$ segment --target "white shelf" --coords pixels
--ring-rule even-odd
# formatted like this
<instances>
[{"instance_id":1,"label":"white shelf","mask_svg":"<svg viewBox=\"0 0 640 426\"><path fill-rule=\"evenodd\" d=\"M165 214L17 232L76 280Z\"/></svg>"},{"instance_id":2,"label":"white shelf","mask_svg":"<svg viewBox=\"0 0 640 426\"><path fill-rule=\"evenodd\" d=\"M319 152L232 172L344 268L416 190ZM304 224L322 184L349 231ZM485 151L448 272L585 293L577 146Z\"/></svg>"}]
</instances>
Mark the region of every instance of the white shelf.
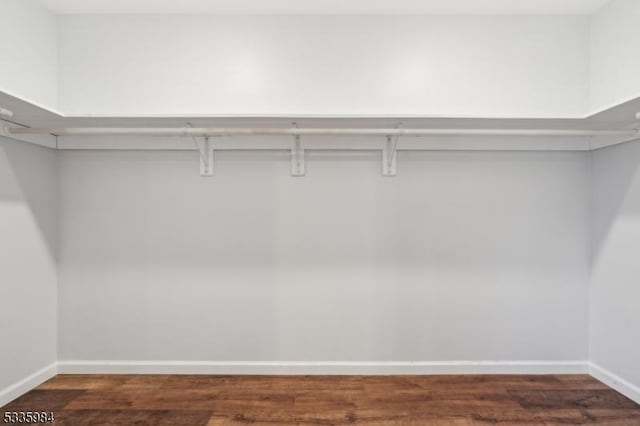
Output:
<instances>
[{"instance_id":1,"label":"white shelf","mask_svg":"<svg viewBox=\"0 0 640 426\"><path fill-rule=\"evenodd\" d=\"M35 128L184 128L189 123L196 128L291 128L294 121L301 129L393 129L400 121L405 129L444 129L443 133L416 138L402 136L397 145L397 150L544 150L587 151L636 139L629 131L640 126L635 116L640 109L640 98L625 103L585 118L547 118L392 116L191 116L66 116L0 91L0 106L12 110L15 116L5 121L5 126L16 127L25 126ZM138 135L83 135L79 136L11 135L5 130L4 135L27 142L62 149L195 149L192 139L169 134L162 137ZM384 138L379 135L366 137L342 134L331 136L307 135L303 137L305 149L383 149ZM237 135L231 138L215 138L216 149L290 149L290 136L261 136ZM628 131L622 134L596 134L603 131Z\"/></svg>"}]
</instances>

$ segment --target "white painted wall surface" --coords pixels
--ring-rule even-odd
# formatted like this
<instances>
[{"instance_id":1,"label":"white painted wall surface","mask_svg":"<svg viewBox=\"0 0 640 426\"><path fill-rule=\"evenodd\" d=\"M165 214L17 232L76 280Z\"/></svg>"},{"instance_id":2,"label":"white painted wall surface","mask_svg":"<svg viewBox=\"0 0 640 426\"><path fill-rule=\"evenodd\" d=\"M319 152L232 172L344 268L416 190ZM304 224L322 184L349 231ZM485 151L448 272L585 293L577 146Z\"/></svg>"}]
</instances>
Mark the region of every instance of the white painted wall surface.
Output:
<instances>
[{"instance_id":1,"label":"white painted wall surface","mask_svg":"<svg viewBox=\"0 0 640 426\"><path fill-rule=\"evenodd\" d=\"M640 397L640 348L639 344L640 314L640 265L638 261L640 250L640 141L597 151L594 155L594 197L593 201L594 221L594 246L591 291L591 316L590 357L594 363L636 386L636 397Z\"/></svg>"},{"instance_id":2,"label":"white painted wall surface","mask_svg":"<svg viewBox=\"0 0 640 426\"><path fill-rule=\"evenodd\" d=\"M5 401L5 389L57 361L57 275L56 271L57 219L56 198L57 194L55 153L51 150L10 140L0 137L0 367L0 405Z\"/></svg>"},{"instance_id":3,"label":"white painted wall surface","mask_svg":"<svg viewBox=\"0 0 640 426\"><path fill-rule=\"evenodd\" d=\"M600 111L640 96L640 54L640 0L613 0L591 17L591 97L590 102L592 111Z\"/></svg>"},{"instance_id":4,"label":"white painted wall surface","mask_svg":"<svg viewBox=\"0 0 640 426\"><path fill-rule=\"evenodd\" d=\"M277 14L290 15L306 14L311 15L356 15L361 14L372 15L416 15L443 14L464 15L468 14L497 15L531 14L536 15L581 14L589 14L596 10L609 0L538 0L532 2L515 2L508 0L396 0L392 2L385 0L325 0L318 2L311 0L271 0L267 2L260 0L184 0L177 2L170 0L131 0L126 2L106 0L40 0L57 13L70 14L189 14L258 15L262 14L273 15Z\"/></svg>"},{"instance_id":5,"label":"white painted wall surface","mask_svg":"<svg viewBox=\"0 0 640 426\"><path fill-rule=\"evenodd\" d=\"M56 17L52 14L37 0L0 0L0 91L4 91L34 103L43 105L50 108L57 108L57 34Z\"/></svg>"},{"instance_id":6,"label":"white painted wall surface","mask_svg":"<svg viewBox=\"0 0 640 426\"><path fill-rule=\"evenodd\" d=\"M306 178L290 178L287 153L219 152L216 178L200 178L196 152L60 152L61 178L60 347L60 360L380 361L435 360L586 360L588 347L589 195L589 153L475 152L400 152L398 178L381 178L379 153L310 153Z\"/></svg>"},{"instance_id":7,"label":"white painted wall surface","mask_svg":"<svg viewBox=\"0 0 640 426\"><path fill-rule=\"evenodd\" d=\"M65 15L59 17L60 109L69 114L114 114L118 115L185 114L303 115L307 114L460 115L464 116L583 117L588 111L589 16L313 16Z\"/></svg>"}]
</instances>

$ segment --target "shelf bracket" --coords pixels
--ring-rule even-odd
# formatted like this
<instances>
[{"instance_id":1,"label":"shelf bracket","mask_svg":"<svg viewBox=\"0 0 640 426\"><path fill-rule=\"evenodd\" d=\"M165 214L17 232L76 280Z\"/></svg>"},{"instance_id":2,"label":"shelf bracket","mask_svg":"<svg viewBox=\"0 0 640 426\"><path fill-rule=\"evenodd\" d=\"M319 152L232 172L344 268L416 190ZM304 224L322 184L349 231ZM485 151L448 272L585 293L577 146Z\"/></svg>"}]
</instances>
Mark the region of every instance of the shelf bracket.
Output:
<instances>
[{"instance_id":1,"label":"shelf bracket","mask_svg":"<svg viewBox=\"0 0 640 426\"><path fill-rule=\"evenodd\" d=\"M393 177L397 175L397 137L394 142L392 136L387 136L385 145L383 149L382 162L382 175L386 177Z\"/></svg>"},{"instance_id":2,"label":"shelf bracket","mask_svg":"<svg viewBox=\"0 0 640 426\"><path fill-rule=\"evenodd\" d=\"M301 143L301 139L299 135L295 135L294 139L291 146L291 176L298 177L305 176L306 172L305 154L305 150Z\"/></svg>"},{"instance_id":3,"label":"shelf bracket","mask_svg":"<svg viewBox=\"0 0 640 426\"><path fill-rule=\"evenodd\" d=\"M214 148L213 144L209 141L209 136L205 136L202 150L198 145L198 149L200 156L200 175L203 177L207 177L214 176Z\"/></svg>"}]
</instances>

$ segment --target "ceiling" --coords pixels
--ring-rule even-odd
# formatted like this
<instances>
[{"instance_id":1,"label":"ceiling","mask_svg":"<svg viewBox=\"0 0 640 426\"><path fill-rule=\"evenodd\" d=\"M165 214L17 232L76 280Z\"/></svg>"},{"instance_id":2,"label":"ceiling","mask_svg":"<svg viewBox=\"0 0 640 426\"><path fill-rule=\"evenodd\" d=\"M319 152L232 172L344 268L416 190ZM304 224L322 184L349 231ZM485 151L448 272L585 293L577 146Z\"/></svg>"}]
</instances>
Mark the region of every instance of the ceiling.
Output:
<instances>
[{"instance_id":1,"label":"ceiling","mask_svg":"<svg viewBox=\"0 0 640 426\"><path fill-rule=\"evenodd\" d=\"M112 14L116 13L129 14L141 13L156 14L180 14L199 13L222 14L591 14L611 0L40 0L52 11L59 14Z\"/></svg>"}]
</instances>

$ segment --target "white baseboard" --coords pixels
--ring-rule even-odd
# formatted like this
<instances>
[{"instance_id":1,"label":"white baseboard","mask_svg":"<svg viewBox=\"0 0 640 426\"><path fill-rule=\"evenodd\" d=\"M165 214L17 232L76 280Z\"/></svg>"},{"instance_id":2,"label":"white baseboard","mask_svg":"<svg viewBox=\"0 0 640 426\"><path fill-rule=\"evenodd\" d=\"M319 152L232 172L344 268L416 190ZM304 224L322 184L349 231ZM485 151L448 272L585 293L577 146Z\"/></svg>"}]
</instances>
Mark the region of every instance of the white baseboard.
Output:
<instances>
[{"instance_id":1,"label":"white baseboard","mask_svg":"<svg viewBox=\"0 0 640 426\"><path fill-rule=\"evenodd\" d=\"M590 363L590 374L597 379L639 404L640 404L640 387L637 386L625 380L605 369L593 363Z\"/></svg>"},{"instance_id":2,"label":"white baseboard","mask_svg":"<svg viewBox=\"0 0 640 426\"><path fill-rule=\"evenodd\" d=\"M61 361L47 366L18 382L0 391L0 407L8 403L59 373L64 374L211 374L266 375L270 374L293 375L337 374L388 375L405 375L409 374L424 375L447 374L582 374L589 373L596 378L636 402L640 404L640 388L597 365L586 361L437 361L415 362L331 362L215 361Z\"/></svg>"},{"instance_id":3,"label":"white baseboard","mask_svg":"<svg viewBox=\"0 0 640 426\"><path fill-rule=\"evenodd\" d=\"M0 390L0 406L3 406L49 379L53 377L57 374L57 363L53 363L37 371L29 376L10 386Z\"/></svg>"},{"instance_id":4,"label":"white baseboard","mask_svg":"<svg viewBox=\"0 0 640 426\"><path fill-rule=\"evenodd\" d=\"M396 375L471 374L584 374L589 372L589 363L585 361L453 361L403 362L314 362L204 361L59 361L58 372L65 374L217 374L262 375L278 374L283 375L346 375L350 374L365 375Z\"/></svg>"}]
</instances>

